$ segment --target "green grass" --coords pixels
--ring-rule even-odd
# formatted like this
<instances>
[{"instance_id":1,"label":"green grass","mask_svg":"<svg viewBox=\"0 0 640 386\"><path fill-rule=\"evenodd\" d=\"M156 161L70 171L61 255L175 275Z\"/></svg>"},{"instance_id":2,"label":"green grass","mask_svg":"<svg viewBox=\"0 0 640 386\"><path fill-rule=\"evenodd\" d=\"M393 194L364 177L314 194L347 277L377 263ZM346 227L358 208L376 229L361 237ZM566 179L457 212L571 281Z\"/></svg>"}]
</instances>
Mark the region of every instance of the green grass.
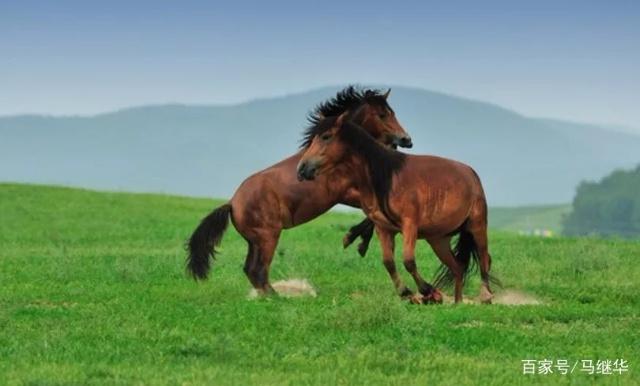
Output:
<instances>
[{"instance_id":1,"label":"green grass","mask_svg":"<svg viewBox=\"0 0 640 386\"><path fill-rule=\"evenodd\" d=\"M328 214L311 223L284 233L272 269L272 279L307 278L318 290L318 298L245 300L250 287L241 270L247 247L231 226L209 281L197 284L185 276L182 244L199 220L216 205L212 200L97 192L36 186L0 184L0 384L56 385L61 384L274 384L470 385L475 384L640 384L640 263L640 241L523 237L495 231L490 235L495 271L507 288L523 291L544 300L544 306L469 305L411 306L397 299L381 262L376 242L366 258L359 258L355 250L342 251L340 240L346 228L361 217L354 214ZM628 359L631 371L622 375L572 375L523 376L521 359ZM418 250L418 265L428 276L437 268L435 257L422 242ZM467 295L476 295L479 283L475 277L467 288Z\"/></svg>"},{"instance_id":2,"label":"green grass","mask_svg":"<svg viewBox=\"0 0 640 386\"><path fill-rule=\"evenodd\" d=\"M562 218L571 211L571 204L560 204L558 205L524 206L520 207L494 207L489 210L490 228L516 232L522 231L526 232L538 229L552 230L556 234L560 234L562 230Z\"/></svg>"}]
</instances>

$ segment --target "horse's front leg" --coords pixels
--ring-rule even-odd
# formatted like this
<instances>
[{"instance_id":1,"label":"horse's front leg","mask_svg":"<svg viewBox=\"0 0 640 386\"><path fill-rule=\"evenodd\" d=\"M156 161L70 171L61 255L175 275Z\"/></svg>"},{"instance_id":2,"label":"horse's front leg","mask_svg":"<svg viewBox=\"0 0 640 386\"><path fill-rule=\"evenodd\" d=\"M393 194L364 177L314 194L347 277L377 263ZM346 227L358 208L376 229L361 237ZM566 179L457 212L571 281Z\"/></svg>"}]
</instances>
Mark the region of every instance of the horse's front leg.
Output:
<instances>
[{"instance_id":1,"label":"horse's front leg","mask_svg":"<svg viewBox=\"0 0 640 386\"><path fill-rule=\"evenodd\" d=\"M395 233L387 231L377 226L375 228L381 246L383 259L383 263L388 273L399 296L404 299L408 299L414 303L418 302L421 300L405 285L397 272L394 259L395 241L394 242Z\"/></svg>"},{"instance_id":2,"label":"horse's front leg","mask_svg":"<svg viewBox=\"0 0 640 386\"><path fill-rule=\"evenodd\" d=\"M404 222L402 229L403 241L403 259L405 268L411 275L415 281L420 293L424 296L423 301L429 303L442 303L442 296L440 292L430 284L423 279L418 270L415 258L415 252L416 242L418 235L418 227L412 222Z\"/></svg>"},{"instance_id":3,"label":"horse's front leg","mask_svg":"<svg viewBox=\"0 0 640 386\"><path fill-rule=\"evenodd\" d=\"M348 232L343 239L343 247L346 248L351 244L359 237L362 239L358 246L358 252L360 256L364 257L368 249L370 241L372 237L375 226L373 222L370 219L366 218L363 221L356 225L351 227Z\"/></svg>"}]
</instances>

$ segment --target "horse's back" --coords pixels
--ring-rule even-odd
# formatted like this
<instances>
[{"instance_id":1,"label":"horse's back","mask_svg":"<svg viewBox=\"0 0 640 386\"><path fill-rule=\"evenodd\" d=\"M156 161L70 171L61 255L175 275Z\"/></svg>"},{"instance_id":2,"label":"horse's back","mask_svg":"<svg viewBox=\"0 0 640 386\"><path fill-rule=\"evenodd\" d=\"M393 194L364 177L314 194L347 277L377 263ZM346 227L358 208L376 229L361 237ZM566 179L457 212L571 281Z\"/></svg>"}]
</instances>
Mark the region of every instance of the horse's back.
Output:
<instances>
[{"instance_id":1,"label":"horse's back","mask_svg":"<svg viewBox=\"0 0 640 386\"><path fill-rule=\"evenodd\" d=\"M484 202L484 193L476 172L467 164L446 158L428 155L408 156L396 186L403 192L396 203L396 207L403 207L407 216L412 217L419 223L420 233L426 236L446 234L458 228L469 216L478 204Z\"/></svg>"},{"instance_id":2,"label":"horse's back","mask_svg":"<svg viewBox=\"0 0 640 386\"><path fill-rule=\"evenodd\" d=\"M287 186L291 186L292 182L295 178L295 166L299 159L299 153L296 154L253 174L244 180L236 190L230 201L232 206L232 217L234 224L238 230L243 235L266 229L279 229L286 225L286 219L288 215L286 205L283 205L283 198L286 194Z\"/></svg>"},{"instance_id":3,"label":"horse's back","mask_svg":"<svg viewBox=\"0 0 640 386\"><path fill-rule=\"evenodd\" d=\"M296 167L301 157L301 153L299 152L265 169L253 174L241 183L231 200L233 211L233 221L237 228L248 227L252 229L259 228L275 229L288 228L307 222L325 212L337 203L337 199L327 186L333 179L323 175L312 181L298 181Z\"/></svg>"},{"instance_id":4,"label":"horse's back","mask_svg":"<svg viewBox=\"0 0 640 386\"><path fill-rule=\"evenodd\" d=\"M484 196L484 194L480 180L476 172L471 166L459 161L443 157L431 155L409 155L405 167L408 173L419 179L431 184L436 183L436 186L448 187L451 185L457 185L459 189L469 189L471 194Z\"/></svg>"}]
</instances>

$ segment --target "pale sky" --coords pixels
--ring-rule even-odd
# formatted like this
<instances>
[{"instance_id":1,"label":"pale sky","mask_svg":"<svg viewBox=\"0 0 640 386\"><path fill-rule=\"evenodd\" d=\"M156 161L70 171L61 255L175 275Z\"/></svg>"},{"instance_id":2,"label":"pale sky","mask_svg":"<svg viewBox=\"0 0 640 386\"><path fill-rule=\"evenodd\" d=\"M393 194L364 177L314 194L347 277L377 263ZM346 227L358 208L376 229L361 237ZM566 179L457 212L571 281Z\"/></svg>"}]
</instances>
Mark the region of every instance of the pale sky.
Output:
<instances>
[{"instance_id":1,"label":"pale sky","mask_svg":"<svg viewBox=\"0 0 640 386\"><path fill-rule=\"evenodd\" d=\"M333 1L248 1L220 2L190 1L170 2L148 1L31 1L9 2L0 0L0 115L27 113L66 114L91 114L134 105L174 102L206 104L231 103L348 83L406 85L482 100L510 108L526 115L629 126L640 130L640 71L640 1L545 1L525 2L501 1L378 1L355 2Z\"/></svg>"}]
</instances>

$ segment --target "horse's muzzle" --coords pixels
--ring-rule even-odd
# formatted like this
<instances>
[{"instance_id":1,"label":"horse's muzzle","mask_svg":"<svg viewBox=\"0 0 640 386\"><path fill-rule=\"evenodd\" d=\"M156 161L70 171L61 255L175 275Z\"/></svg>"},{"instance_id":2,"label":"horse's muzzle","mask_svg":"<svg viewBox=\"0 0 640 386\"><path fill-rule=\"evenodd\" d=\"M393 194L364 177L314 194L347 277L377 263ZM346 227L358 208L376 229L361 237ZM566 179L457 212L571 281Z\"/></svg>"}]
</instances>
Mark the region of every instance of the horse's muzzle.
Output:
<instances>
[{"instance_id":1,"label":"horse's muzzle","mask_svg":"<svg viewBox=\"0 0 640 386\"><path fill-rule=\"evenodd\" d=\"M405 137L396 138L394 142L397 146L404 148L412 148L412 146L413 146L411 137L407 136Z\"/></svg>"},{"instance_id":2,"label":"horse's muzzle","mask_svg":"<svg viewBox=\"0 0 640 386\"><path fill-rule=\"evenodd\" d=\"M302 162L298 165L297 170L297 177L299 181L308 180L312 180L315 178L317 167L308 162Z\"/></svg>"}]
</instances>

